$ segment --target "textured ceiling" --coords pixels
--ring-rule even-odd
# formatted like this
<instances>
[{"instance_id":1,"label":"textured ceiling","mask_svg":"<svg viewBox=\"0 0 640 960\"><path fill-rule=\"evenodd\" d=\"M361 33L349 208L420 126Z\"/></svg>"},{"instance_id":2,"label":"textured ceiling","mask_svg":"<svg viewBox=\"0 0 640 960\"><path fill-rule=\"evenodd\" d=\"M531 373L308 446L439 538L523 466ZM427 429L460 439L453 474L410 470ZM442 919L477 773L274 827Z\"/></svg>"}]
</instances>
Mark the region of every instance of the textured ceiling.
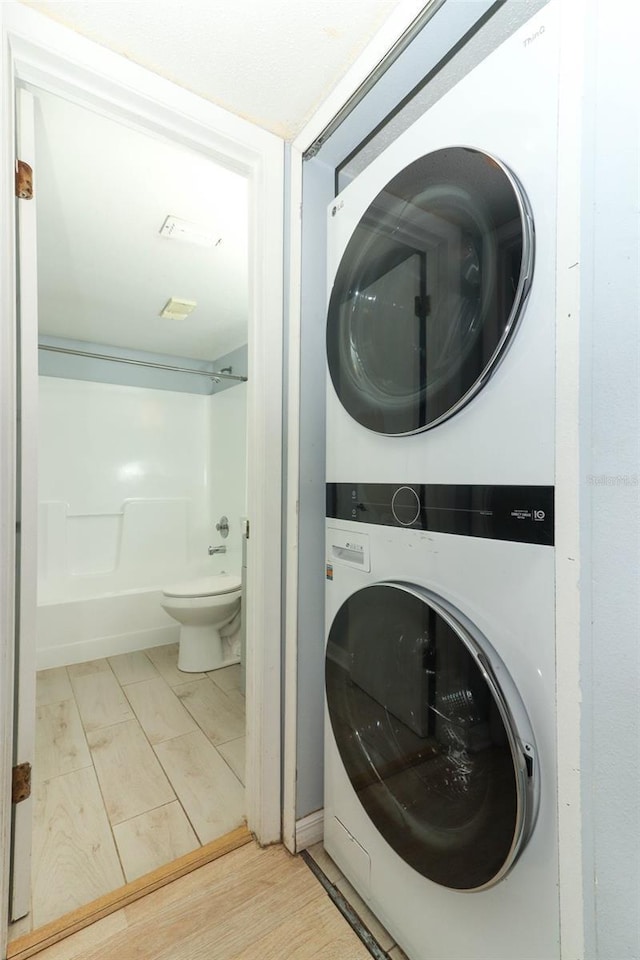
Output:
<instances>
[{"instance_id":1,"label":"textured ceiling","mask_svg":"<svg viewBox=\"0 0 640 960\"><path fill-rule=\"evenodd\" d=\"M416 10L416 0L95 0L89 3L78 0L22 0L27 5L236 114L289 140L295 137L396 7Z\"/></svg>"}]
</instances>

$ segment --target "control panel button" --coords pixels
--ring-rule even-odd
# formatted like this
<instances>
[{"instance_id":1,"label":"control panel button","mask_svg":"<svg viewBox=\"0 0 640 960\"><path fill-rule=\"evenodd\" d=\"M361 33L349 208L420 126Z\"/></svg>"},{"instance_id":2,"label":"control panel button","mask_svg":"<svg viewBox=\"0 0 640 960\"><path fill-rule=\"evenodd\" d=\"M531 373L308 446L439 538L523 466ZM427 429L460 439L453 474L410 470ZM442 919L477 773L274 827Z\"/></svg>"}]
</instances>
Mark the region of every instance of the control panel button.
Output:
<instances>
[{"instance_id":1,"label":"control panel button","mask_svg":"<svg viewBox=\"0 0 640 960\"><path fill-rule=\"evenodd\" d=\"M391 506L392 512L394 517L398 523L404 526L410 526L417 520L420 514L420 502L418 496L412 488L407 486L402 486L396 490L392 497Z\"/></svg>"}]
</instances>

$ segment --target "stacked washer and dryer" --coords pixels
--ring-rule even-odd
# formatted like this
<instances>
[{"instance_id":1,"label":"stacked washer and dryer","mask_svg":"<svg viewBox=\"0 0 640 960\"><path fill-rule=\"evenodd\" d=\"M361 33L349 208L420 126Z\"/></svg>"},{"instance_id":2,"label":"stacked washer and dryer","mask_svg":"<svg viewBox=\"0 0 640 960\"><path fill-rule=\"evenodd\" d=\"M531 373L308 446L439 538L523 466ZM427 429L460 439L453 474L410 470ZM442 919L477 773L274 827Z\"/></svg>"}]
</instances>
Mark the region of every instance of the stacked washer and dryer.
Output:
<instances>
[{"instance_id":1,"label":"stacked washer and dryer","mask_svg":"<svg viewBox=\"0 0 640 960\"><path fill-rule=\"evenodd\" d=\"M329 297L328 316L325 848L412 960L551 960L559 956L555 685L554 561L554 457L555 225L558 23L552 3L462 79L343 190L328 210Z\"/></svg>"}]
</instances>

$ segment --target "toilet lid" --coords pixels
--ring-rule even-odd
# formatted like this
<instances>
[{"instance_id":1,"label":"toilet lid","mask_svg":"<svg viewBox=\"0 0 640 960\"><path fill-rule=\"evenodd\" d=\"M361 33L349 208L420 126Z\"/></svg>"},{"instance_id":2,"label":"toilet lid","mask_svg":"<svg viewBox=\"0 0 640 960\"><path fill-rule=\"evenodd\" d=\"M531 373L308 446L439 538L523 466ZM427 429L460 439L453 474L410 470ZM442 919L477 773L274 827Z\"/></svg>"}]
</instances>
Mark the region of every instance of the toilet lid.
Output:
<instances>
[{"instance_id":1,"label":"toilet lid","mask_svg":"<svg viewBox=\"0 0 640 960\"><path fill-rule=\"evenodd\" d=\"M208 576L163 588L164 595L176 597L193 598L231 593L241 589L241 582L239 577L226 574Z\"/></svg>"}]
</instances>

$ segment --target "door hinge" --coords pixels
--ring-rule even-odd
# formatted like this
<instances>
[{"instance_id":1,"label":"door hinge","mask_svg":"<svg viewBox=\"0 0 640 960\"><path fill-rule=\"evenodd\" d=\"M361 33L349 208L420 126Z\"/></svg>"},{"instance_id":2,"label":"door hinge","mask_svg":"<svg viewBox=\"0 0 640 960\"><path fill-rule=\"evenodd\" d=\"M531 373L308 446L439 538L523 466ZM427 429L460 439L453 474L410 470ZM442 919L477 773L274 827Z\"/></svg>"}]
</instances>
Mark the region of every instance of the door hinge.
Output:
<instances>
[{"instance_id":1,"label":"door hinge","mask_svg":"<svg viewBox=\"0 0 640 960\"><path fill-rule=\"evenodd\" d=\"M33 199L33 172L31 166L25 162L20 160L16 160L15 179L15 193L17 198L24 199Z\"/></svg>"},{"instance_id":2,"label":"door hinge","mask_svg":"<svg viewBox=\"0 0 640 960\"><path fill-rule=\"evenodd\" d=\"M30 797L31 792L31 775L32 769L30 763L26 762L13 767L12 774L12 803L17 804Z\"/></svg>"}]
</instances>

